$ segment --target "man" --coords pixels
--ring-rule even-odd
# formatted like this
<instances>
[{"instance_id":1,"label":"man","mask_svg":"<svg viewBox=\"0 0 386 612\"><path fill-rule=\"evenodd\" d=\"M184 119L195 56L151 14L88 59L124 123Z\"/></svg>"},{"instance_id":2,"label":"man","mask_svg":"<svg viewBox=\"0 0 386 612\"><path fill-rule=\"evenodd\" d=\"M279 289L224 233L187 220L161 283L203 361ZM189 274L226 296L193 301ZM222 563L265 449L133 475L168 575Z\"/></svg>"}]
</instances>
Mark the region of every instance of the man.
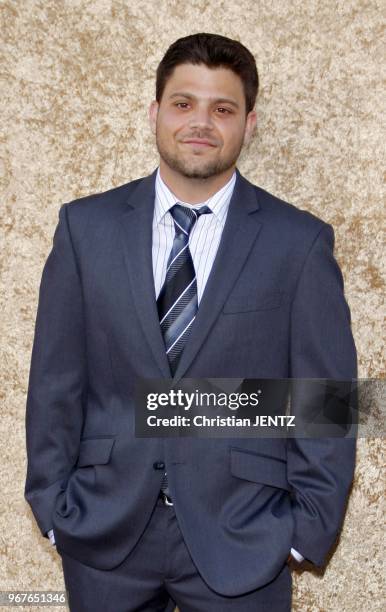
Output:
<instances>
[{"instance_id":1,"label":"man","mask_svg":"<svg viewBox=\"0 0 386 612\"><path fill-rule=\"evenodd\" d=\"M61 207L53 247L43 271L31 367L26 416L28 467L25 492L43 536L49 533L61 555L71 610L121 612L171 609L175 602L182 612L291 610L290 558L306 559L318 566L323 565L340 529L354 468L355 442L347 439L263 439L135 438L134 431L135 390L138 379L171 378L177 383L182 378L356 378L356 356L341 273L333 256L333 227L249 183L235 168L242 146L250 141L256 124L255 101L259 82L254 57L241 43L213 34L198 34L177 40L166 53L157 70L156 99L150 106L150 121L160 156L159 168L150 176Z\"/></svg>"}]
</instances>

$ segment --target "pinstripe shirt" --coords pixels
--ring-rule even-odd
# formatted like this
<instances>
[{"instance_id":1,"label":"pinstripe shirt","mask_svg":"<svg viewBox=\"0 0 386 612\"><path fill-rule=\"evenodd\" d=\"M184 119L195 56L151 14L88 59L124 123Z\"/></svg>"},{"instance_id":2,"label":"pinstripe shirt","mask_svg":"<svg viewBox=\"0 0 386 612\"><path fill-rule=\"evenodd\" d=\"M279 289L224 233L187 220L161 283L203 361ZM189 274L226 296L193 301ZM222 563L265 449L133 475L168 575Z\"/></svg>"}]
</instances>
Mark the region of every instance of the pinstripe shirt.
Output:
<instances>
[{"instance_id":1,"label":"pinstripe shirt","mask_svg":"<svg viewBox=\"0 0 386 612\"><path fill-rule=\"evenodd\" d=\"M167 262L172 247L175 234L174 221L169 211L176 203L196 209L206 204L213 213L201 215L191 231L189 245L197 278L197 295L199 303L211 270L219 245L236 179L236 171L222 188L204 202L192 205L177 199L162 179L158 168L155 185L155 203L153 219L153 231L152 252L153 270L156 298L158 297L166 276Z\"/></svg>"}]
</instances>

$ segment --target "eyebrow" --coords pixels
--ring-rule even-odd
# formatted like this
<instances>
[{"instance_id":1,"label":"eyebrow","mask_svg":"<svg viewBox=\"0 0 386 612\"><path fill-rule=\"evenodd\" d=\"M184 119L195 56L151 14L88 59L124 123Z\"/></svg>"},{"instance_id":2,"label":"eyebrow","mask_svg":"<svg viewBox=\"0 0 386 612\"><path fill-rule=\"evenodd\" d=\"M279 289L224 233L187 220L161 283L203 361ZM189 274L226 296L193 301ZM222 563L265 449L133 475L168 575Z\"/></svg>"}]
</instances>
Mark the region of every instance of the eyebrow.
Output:
<instances>
[{"instance_id":1,"label":"eyebrow","mask_svg":"<svg viewBox=\"0 0 386 612\"><path fill-rule=\"evenodd\" d=\"M239 105L235 100L224 97L220 97L222 98L209 98L209 100L215 103L225 103L229 104L238 109ZM184 97L188 99L198 99L193 95L187 92L175 92L169 96L169 100L170 99L178 97Z\"/></svg>"}]
</instances>

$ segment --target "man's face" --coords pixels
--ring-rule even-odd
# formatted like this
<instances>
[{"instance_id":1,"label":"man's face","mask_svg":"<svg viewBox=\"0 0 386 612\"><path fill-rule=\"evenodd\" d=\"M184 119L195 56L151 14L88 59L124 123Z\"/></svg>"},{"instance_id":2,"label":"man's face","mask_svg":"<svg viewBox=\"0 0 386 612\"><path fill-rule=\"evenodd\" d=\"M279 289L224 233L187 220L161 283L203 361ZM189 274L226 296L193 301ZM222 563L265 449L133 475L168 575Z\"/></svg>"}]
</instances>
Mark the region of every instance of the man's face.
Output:
<instances>
[{"instance_id":1,"label":"man's face","mask_svg":"<svg viewBox=\"0 0 386 612\"><path fill-rule=\"evenodd\" d=\"M182 64L177 66L166 83L160 104L153 100L149 113L152 130L156 135L156 142L161 159L171 169L188 178L203 179L218 175L235 166L243 145L249 141L256 123L256 113L252 111L246 115L244 90L241 79L231 69L221 68L211 69L204 65Z\"/></svg>"}]
</instances>

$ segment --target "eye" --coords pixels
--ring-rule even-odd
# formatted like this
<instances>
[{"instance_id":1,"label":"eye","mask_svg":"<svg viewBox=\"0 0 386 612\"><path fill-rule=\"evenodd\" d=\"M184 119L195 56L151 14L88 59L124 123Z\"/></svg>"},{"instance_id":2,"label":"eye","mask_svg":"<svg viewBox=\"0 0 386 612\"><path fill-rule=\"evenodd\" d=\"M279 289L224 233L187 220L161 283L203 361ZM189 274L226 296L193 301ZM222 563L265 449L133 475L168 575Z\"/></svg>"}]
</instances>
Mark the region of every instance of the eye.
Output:
<instances>
[{"instance_id":1,"label":"eye","mask_svg":"<svg viewBox=\"0 0 386 612\"><path fill-rule=\"evenodd\" d=\"M222 114L231 114L232 111L226 108L222 107L218 107L216 110Z\"/></svg>"},{"instance_id":2,"label":"eye","mask_svg":"<svg viewBox=\"0 0 386 612\"><path fill-rule=\"evenodd\" d=\"M186 109L188 107L188 103L184 102L179 102L175 103L175 106L182 109Z\"/></svg>"}]
</instances>

